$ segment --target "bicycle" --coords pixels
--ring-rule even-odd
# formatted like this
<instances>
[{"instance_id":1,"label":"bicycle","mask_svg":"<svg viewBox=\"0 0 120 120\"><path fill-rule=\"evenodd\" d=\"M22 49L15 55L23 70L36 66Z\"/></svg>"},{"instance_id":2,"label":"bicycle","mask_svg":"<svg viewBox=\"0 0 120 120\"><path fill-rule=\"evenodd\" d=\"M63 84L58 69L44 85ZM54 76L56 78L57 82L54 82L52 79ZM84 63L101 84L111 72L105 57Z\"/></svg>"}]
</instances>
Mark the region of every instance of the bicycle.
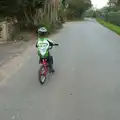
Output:
<instances>
[{"instance_id":1,"label":"bicycle","mask_svg":"<svg viewBox=\"0 0 120 120\"><path fill-rule=\"evenodd\" d=\"M41 84L44 84L46 80L49 73L53 73L51 71L51 67L50 69L49 65L47 61L47 58L42 58L40 70L39 68L39 80ZM53 46L59 46L59 44L54 44L54 45L49 47L49 50L53 48Z\"/></svg>"}]
</instances>

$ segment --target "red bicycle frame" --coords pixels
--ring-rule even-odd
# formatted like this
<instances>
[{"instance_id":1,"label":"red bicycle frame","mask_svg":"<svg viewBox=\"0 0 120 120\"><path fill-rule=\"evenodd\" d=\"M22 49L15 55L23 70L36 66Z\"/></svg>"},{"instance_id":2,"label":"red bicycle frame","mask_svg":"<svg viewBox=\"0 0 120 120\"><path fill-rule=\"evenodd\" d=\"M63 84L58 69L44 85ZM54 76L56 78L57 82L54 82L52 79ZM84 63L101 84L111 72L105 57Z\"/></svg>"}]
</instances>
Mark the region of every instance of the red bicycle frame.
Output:
<instances>
[{"instance_id":1,"label":"red bicycle frame","mask_svg":"<svg viewBox=\"0 0 120 120\"><path fill-rule=\"evenodd\" d=\"M41 74L40 72L41 75L44 74L44 76L46 76L48 72L48 66L47 59L42 59L42 63L41 61L42 67L44 68L44 72L43 74L41 70Z\"/></svg>"}]
</instances>

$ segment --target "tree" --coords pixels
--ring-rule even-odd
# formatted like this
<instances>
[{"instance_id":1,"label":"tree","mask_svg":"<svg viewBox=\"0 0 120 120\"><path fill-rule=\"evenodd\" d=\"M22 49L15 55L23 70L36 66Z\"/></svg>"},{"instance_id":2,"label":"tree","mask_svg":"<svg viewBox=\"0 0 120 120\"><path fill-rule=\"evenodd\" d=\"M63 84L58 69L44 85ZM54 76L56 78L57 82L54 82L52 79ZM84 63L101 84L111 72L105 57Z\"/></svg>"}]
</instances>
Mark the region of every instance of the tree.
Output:
<instances>
[{"instance_id":1,"label":"tree","mask_svg":"<svg viewBox=\"0 0 120 120\"><path fill-rule=\"evenodd\" d=\"M95 17L96 15L95 16L96 13L94 9L95 8L91 8L87 10L86 10L84 14L85 17Z\"/></svg>"},{"instance_id":2,"label":"tree","mask_svg":"<svg viewBox=\"0 0 120 120\"><path fill-rule=\"evenodd\" d=\"M84 12L92 6L91 1L89 0L69 0L68 3L68 7L69 5L68 10L68 17L79 18L81 17Z\"/></svg>"},{"instance_id":3,"label":"tree","mask_svg":"<svg viewBox=\"0 0 120 120\"><path fill-rule=\"evenodd\" d=\"M120 0L109 0L108 3L108 5L109 7L117 10L118 9L120 9Z\"/></svg>"},{"instance_id":4,"label":"tree","mask_svg":"<svg viewBox=\"0 0 120 120\"><path fill-rule=\"evenodd\" d=\"M58 16L59 10L61 3L65 4L65 1L63 0L64 1L56 0L1 0L0 3L0 15L2 16L6 16L8 17L13 16L17 17L17 20L22 24L35 25L33 24L37 25L41 24L43 21L47 21L50 25L50 23L56 23L54 22L58 21Z\"/></svg>"},{"instance_id":5,"label":"tree","mask_svg":"<svg viewBox=\"0 0 120 120\"><path fill-rule=\"evenodd\" d=\"M16 0L10 0L12 1L6 0L1 0L0 3L0 15L8 15L15 14L18 9L18 1Z\"/></svg>"}]
</instances>

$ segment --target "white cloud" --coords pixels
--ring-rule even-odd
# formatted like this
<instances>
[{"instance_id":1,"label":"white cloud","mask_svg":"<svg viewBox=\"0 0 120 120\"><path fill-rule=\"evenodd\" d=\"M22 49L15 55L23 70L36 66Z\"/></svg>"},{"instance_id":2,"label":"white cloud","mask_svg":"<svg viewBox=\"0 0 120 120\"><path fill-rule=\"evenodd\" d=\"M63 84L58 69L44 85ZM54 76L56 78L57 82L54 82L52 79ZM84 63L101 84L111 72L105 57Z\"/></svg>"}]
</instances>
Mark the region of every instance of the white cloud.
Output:
<instances>
[{"instance_id":1,"label":"white cloud","mask_svg":"<svg viewBox=\"0 0 120 120\"><path fill-rule=\"evenodd\" d=\"M98 8L102 8L103 7L107 4L108 0L92 0L92 4L96 7Z\"/></svg>"}]
</instances>

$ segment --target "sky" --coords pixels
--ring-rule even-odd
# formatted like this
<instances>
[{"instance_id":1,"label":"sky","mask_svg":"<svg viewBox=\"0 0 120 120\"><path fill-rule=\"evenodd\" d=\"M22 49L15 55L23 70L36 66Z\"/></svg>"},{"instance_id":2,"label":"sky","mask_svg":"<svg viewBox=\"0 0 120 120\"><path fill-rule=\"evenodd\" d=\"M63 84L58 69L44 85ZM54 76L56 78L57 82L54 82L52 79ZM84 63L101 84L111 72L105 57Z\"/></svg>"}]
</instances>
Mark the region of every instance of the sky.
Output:
<instances>
[{"instance_id":1,"label":"sky","mask_svg":"<svg viewBox=\"0 0 120 120\"><path fill-rule=\"evenodd\" d=\"M95 6L93 7L101 8L105 6L107 4L108 0L91 0L93 5Z\"/></svg>"}]
</instances>

